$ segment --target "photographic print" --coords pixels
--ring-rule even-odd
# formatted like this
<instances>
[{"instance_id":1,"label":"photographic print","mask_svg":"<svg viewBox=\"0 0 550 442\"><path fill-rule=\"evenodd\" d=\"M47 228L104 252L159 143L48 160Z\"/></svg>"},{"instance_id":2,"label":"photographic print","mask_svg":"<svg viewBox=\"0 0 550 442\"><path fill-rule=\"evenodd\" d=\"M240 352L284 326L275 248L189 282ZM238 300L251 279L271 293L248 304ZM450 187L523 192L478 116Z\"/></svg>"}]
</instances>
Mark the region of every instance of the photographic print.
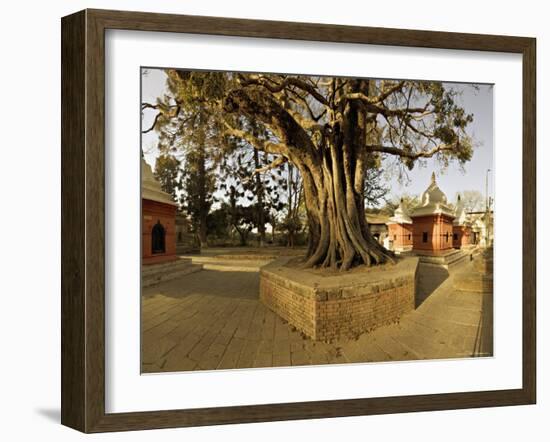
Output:
<instances>
[{"instance_id":1,"label":"photographic print","mask_svg":"<svg viewBox=\"0 0 550 442\"><path fill-rule=\"evenodd\" d=\"M402 79L353 78L316 75L209 71L174 68L144 67L141 71L141 239L141 312L141 372L148 373L466 358L493 357L493 248L494 200L493 85Z\"/></svg>"}]
</instances>

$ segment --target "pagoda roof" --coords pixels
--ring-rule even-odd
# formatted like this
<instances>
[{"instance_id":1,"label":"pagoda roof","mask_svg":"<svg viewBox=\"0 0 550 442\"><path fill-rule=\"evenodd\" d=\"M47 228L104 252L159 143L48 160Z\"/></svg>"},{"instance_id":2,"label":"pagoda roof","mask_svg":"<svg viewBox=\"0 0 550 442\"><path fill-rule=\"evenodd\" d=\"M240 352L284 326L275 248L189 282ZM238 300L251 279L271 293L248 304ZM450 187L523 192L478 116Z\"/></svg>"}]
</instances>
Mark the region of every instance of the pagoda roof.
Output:
<instances>
[{"instance_id":1,"label":"pagoda roof","mask_svg":"<svg viewBox=\"0 0 550 442\"><path fill-rule=\"evenodd\" d=\"M389 218L388 224L412 224L412 220L407 210L404 206L403 204L403 200L401 200L399 205L395 211L393 216Z\"/></svg>"},{"instance_id":2,"label":"pagoda roof","mask_svg":"<svg viewBox=\"0 0 550 442\"><path fill-rule=\"evenodd\" d=\"M459 194L457 200L456 207L454 213L455 218L452 225L459 226L470 226L470 218L466 211L466 210Z\"/></svg>"},{"instance_id":3,"label":"pagoda roof","mask_svg":"<svg viewBox=\"0 0 550 442\"><path fill-rule=\"evenodd\" d=\"M369 213L366 214L367 223L370 224L386 224L388 220L388 216L383 214Z\"/></svg>"},{"instance_id":4,"label":"pagoda roof","mask_svg":"<svg viewBox=\"0 0 550 442\"><path fill-rule=\"evenodd\" d=\"M435 173L432 173L431 182L427 189L423 192L420 205L415 208L411 213L411 217L416 217L430 215L442 214L454 218L455 216L454 211L448 203L447 198L443 191L438 187L435 176Z\"/></svg>"}]
</instances>

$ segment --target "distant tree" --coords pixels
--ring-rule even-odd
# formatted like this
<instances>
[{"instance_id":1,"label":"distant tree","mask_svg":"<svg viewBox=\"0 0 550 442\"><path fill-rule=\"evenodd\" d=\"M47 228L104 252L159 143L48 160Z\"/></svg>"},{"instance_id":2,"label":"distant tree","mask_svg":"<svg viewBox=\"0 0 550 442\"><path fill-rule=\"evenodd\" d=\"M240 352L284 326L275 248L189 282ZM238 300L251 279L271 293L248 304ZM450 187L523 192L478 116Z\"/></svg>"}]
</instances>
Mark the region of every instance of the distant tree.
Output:
<instances>
[{"instance_id":1,"label":"distant tree","mask_svg":"<svg viewBox=\"0 0 550 442\"><path fill-rule=\"evenodd\" d=\"M410 213L421 203L420 197L417 195L404 194L399 197L395 197L391 200L386 202L386 203L382 210L385 213L391 216L393 214L400 204Z\"/></svg>"},{"instance_id":2,"label":"distant tree","mask_svg":"<svg viewBox=\"0 0 550 442\"><path fill-rule=\"evenodd\" d=\"M302 182L297 168L290 163L286 163L286 183L283 184L283 188L287 195L286 214L283 219L280 226L281 230L285 231L287 235L287 247L295 247L295 238L302 230L304 226L305 212Z\"/></svg>"},{"instance_id":3,"label":"distant tree","mask_svg":"<svg viewBox=\"0 0 550 442\"><path fill-rule=\"evenodd\" d=\"M164 153L156 158L154 171L154 175L161 185L162 190L170 194L175 201L179 202L179 194L183 187L181 166L181 162L170 153Z\"/></svg>"},{"instance_id":4,"label":"distant tree","mask_svg":"<svg viewBox=\"0 0 550 442\"><path fill-rule=\"evenodd\" d=\"M162 154L170 154L182 157L183 171L182 196L180 200L183 209L189 216L200 241L201 247L207 247L207 217L214 200L216 166L223 153L219 147L223 145L224 137L218 120L209 108L201 104L201 91L206 96L216 95L215 91L204 88L190 88L190 85L179 81L172 81L168 77L167 86L167 94L158 98L156 103L142 103L142 115L147 111L156 113L152 124L141 132L145 133L155 130L158 134L159 139L158 148Z\"/></svg>"},{"instance_id":5,"label":"distant tree","mask_svg":"<svg viewBox=\"0 0 550 442\"><path fill-rule=\"evenodd\" d=\"M240 205L238 201L239 197L236 189L233 185L228 188L229 201L223 203L222 207L227 211L229 223L239 236L241 246L246 246L250 232L252 231L256 224L257 218L257 213L256 209L253 205L245 206Z\"/></svg>"},{"instance_id":6,"label":"distant tree","mask_svg":"<svg viewBox=\"0 0 550 442\"><path fill-rule=\"evenodd\" d=\"M211 211L208 215L207 220L207 227L209 235L214 235L217 237L228 237L231 226L231 221L229 212L226 204L222 204L221 207Z\"/></svg>"},{"instance_id":7,"label":"distant tree","mask_svg":"<svg viewBox=\"0 0 550 442\"><path fill-rule=\"evenodd\" d=\"M181 199L183 209L189 216L198 234L201 247L203 248L208 246L207 241L208 229L207 218L214 201L215 182L214 167L210 165L204 148L200 145L194 150L187 151L185 167L183 173L183 191Z\"/></svg>"},{"instance_id":8,"label":"distant tree","mask_svg":"<svg viewBox=\"0 0 550 442\"><path fill-rule=\"evenodd\" d=\"M366 208L377 208L381 205L387 202L387 196L390 190L383 178L384 172L383 168L371 167L366 170L365 175L365 185L364 190Z\"/></svg>"},{"instance_id":9,"label":"distant tree","mask_svg":"<svg viewBox=\"0 0 550 442\"><path fill-rule=\"evenodd\" d=\"M237 143L231 152L227 153L220 163L218 189L225 201L230 200L234 195L236 199L235 206L250 207L247 212L252 210L254 223L258 233L258 245L263 246L266 241L266 223L270 221L275 213L281 210L283 205L281 198L283 191L284 178L282 177L281 170L277 168L265 167L270 164L272 160L269 155L259 152L245 143Z\"/></svg>"},{"instance_id":10,"label":"distant tree","mask_svg":"<svg viewBox=\"0 0 550 442\"><path fill-rule=\"evenodd\" d=\"M345 270L360 264L372 265L395 260L394 255L379 244L369 231L366 220L364 187L368 155L397 158L399 167L412 169L416 161L435 157L444 168L454 159L462 164L472 158L473 145L465 127L474 120L458 103L456 91L440 82L397 80L356 79L339 77L223 72L199 72L177 69L167 71L169 87L181 92L164 107L161 118L186 118L197 113L207 113L212 119L211 127L219 134L223 130L228 138L244 140L256 149L275 156L274 162L289 161L300 171L308 220L309 242L305 267L331 267ZM257 137L248 128L261 127L267 138ZM377 137L368 137L372 131L376 131Z\"/></svg>"},{"instance_id":11,"label":"distant tree","mask_svg":"<svg viewBox=\"0 0 550 442\"><path fill-rule=\"evenodd\" d=\"M468 190L461 192L457 192L455 197L455 201L457 201L459 195L466 211L469 212L481 211L485 210L485 199L482 194L482 193L476 190Z\"/></svg>"}]
</instances>

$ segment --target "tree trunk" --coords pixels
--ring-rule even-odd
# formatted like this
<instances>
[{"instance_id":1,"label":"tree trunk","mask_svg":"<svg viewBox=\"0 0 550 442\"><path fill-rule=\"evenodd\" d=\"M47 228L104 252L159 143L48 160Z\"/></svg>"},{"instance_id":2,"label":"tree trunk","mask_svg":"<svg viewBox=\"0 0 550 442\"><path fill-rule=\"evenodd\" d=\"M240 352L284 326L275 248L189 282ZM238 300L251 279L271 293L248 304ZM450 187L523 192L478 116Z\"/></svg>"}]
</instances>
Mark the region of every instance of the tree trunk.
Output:
<instances>
[{"instance_id":1,"label":"tree trunk","mask_svg":"<svg viewBox=\"0 0 550 442\"><path fill-rule=\"evenodd\" d=\"M326 138L320 149L308 158L308 162L295 159L304 183L304 193L310 234L306 268L312 266L339 268L344 271L354 266L364 264L368 266L395 261L395 256L376 241L367 225L364 202L365 173L368 157L363 147L367 132L367 120L354 104L349 104L341 110L343 117ZM349 86L352 91L361 88L368 88L368 84L358 82Z\"/></svg>"},{"instance_id":2,"label":"tree trunk","mask_svg":"<svg viewBox=\"0 0 550 442\"><path fill-rule=\"evenodd\" d=\"M241 246L246 246L247 244L248 231L241 229L236 226L234 226L239 235L240 245Z\"/></svg>"},{"instance_id":3,"label":"tree trunk","mask_svg":"<svg viewBox=\"0 0 550 442\"><path fill-rule=\"evenodd\" d=\"M369 128L374 126L375 117L368 120L369 116L361 108L362 104L347 100L339 101L330 114L330 124L326 124L315 143L307 131L272 97L258 91L252 92L242 89L231 94L226 100L226 111L233 112L237 109L253 119L260 119L275 132L283 144L279 152L298 168L302 179L309 231L308 249L305 267L324 267L339 268L344 271L359 264L371 265L395 261L395 256L376 241L369 231L364 211L364 185L367 155L364 147L368 138ZM369 95L369 82L365 80L333 79L332 92L335 97L343 93L360 92Z\"/></svg>"},{"instance_id":4,"label":"tree trunk","mask_svg":"<svg viewBox=\"0 0 550 442\"><path fill-rule=\"evenodd\" d=\"M257 219L258 241L258 246L262 248L265 244L265 231L264 200L264 191L261 174L257 173L255 177L256 183L255 189L257 201ZM259 169L261 166L260 162L259 153L257 150L254 150L254 157L255 169Z\"/></svg>"},{"instance_id":5,"label":"tree trunk","mask_svg":"<svg viewBox=\"0 0 550 442\"><path fill-rule=\"evenodd\" d=\"M198 166L199 210L199 239L201 248L208 248L207 239L207 219L209 208L206 202L206 195L207 191L206 184L206 161L204 147L201 145L200 153L197 166Z\"/></svg>"},{"instance_id":6,"label":"tree trunk","mask_svg":"<svg viewBox=\"0 0 550 442\"><path fill-rule=\"evenodd\" d=\"M294 221L293 217L295 216L294 210L293 191L293 167L291 163L287 163L287 178L288 200L288 204L287 223L289 227L288 231L287 246L291 248L294 247L294 232L292 226L293 221Z\"/></svg>"},{"instance_id":7,"label":"tree trunk","mask_svg":"<svg viewBox=\"0 0 550 442\"><path fill-rule=\"evenodd\" d=\"M271 241L273 244L273 245L275 244L276 230L276 224L275 217L276 216L272 215L272 219L270 219L270 223L272 228L271 235Z\"/></svg>"},{"instance_id":8,"label":"tree trunk","mask_svg":"<svg viewBox=\"0 0 550 442\"><path fill-rule=\"evenodd\" d=\"M362 193L357 192L350 179L350 169L345 167L346 161L335 161L337 154L333 148L331 155L324 159L322 168L305 174L312 177L304 180L305 188L305 201L307 210L309 230L309 245L305 267L327 267L347 270L353 266L362 264L369 265L378 264L395 260L393 253L382 247L370 233L366 220ZM312 180L316 183L305 183Z\"/></svg>"}]
</instances>

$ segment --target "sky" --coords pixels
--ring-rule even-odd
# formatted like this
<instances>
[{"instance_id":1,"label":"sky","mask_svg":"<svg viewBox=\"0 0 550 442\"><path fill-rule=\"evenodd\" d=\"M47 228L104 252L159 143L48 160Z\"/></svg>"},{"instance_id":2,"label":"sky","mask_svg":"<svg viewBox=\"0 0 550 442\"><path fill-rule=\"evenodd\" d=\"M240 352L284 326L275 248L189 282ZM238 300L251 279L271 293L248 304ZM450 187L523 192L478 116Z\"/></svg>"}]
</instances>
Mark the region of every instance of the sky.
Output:
<instances>
[{"instance_id":1,"label":"sky","mask_svg":"<svg viewBox=\"0 0 550 442\"><path fill-rule=\"evenodd\" d=\"M460 92L457 102L469 113L473 113L473 122L469 124L466 130L473 139L475 147L472 159L462 167L454 160L445 171L440 166L435 159L426 159L422 161L416 161L413 170L407 172L408 178L400 181L393 167L386 167L385 179L390 190L390 199L397 200L404 194L419 195L430 185L431 174L435 171L438 184L441 189L447 196L449 201L453 202L457 193L470 190L476 190L486 196L486 179L488 175L488 194L493 197L493 152L494 148L493 129L493 86L480 83L476 89L467 84L455 83L444 83L446 87L451 87ZM147 74L142 76L142 102L155 102L157 97L162 96L165 92L165 85L166 75L162 69L148 69ZM156 149L157 137L155 130L142 135L142 146L146 161L153 167L158 153ZM145 115L143 123L144 128L151 124L155 114L150 113Z\"/></svg>"}]
</instances>

